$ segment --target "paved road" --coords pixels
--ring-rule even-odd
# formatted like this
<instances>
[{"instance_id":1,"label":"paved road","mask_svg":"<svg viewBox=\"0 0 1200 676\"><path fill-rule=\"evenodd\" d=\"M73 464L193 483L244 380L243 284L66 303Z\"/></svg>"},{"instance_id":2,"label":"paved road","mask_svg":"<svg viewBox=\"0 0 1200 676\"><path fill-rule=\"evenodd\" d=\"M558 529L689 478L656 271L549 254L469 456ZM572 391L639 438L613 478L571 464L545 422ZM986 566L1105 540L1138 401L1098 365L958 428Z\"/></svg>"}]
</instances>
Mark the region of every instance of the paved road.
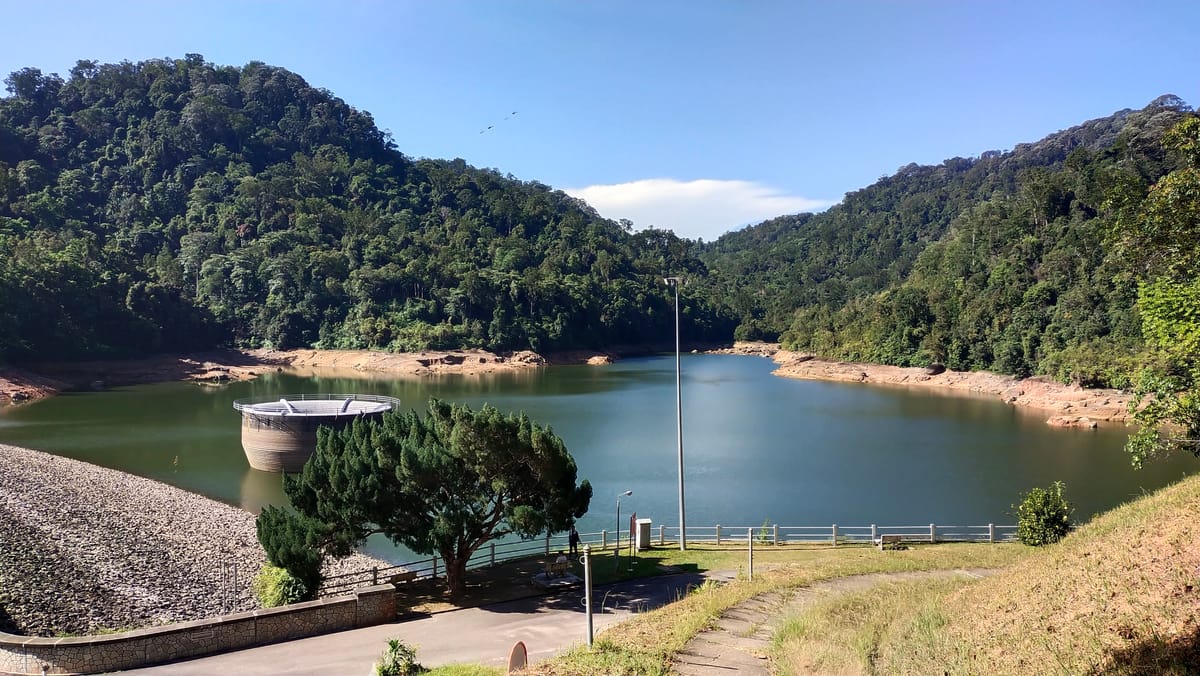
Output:
<instances>
[{"instance_id":1,"label":"paved road","mask_svg":"<svg viewBox=\"0 0 1200 676\"><path fill-rule=\"evenodd\" d=\"M122 672L131 675L210 676L216 674L255 676L325 674L367 674L390 638L398 638L417 648L417 660L428 667L461 662L505 666L508 652L517 641L525 642L531 662L542 660L586 641L586 616L582 604L581 588L552 596L543 596L426 616L399 622L259 647L177 663ZM636 613L671 602L705 579L729 579L735 574L731 571L702 574L679 574L612 584L594 589L595 631ZM606 612L599 612L602 601Z\"/></svg>"}]
</instances>

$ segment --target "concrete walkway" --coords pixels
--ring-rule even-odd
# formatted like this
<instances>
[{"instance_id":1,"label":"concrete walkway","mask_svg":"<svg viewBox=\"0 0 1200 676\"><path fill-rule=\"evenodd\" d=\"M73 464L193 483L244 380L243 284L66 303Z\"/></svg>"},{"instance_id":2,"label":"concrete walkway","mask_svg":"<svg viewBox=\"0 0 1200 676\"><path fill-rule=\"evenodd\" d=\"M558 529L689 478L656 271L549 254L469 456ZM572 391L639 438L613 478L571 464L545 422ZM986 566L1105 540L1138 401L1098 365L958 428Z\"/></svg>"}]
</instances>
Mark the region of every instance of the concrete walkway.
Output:
<instances>
[{"instance_id":1,"label":"concrete walkway","mask_svg":"<svg viewBox=\"0 0 1200 676\"><path fill-rule=\"evenodd\" d=\"M213 674L236 674L240 676L366 674L385 648L388 639L398 638L417 649L417 661L428 667L457 663L477 663L504 667L510 649L518 640L525 643L531 664L586 642L586 614L583 607L583 590L579 588L552 596L539 596L480 607L445 612L388 624L280 643L165 665L121 672L132 675L209 676ZM672 602L707 579L732 580L736 571L678 574L620 582L593 589L595 631L640 612Z\"/></svg>"},{"instance_id":2,"label":"concrete walkway","mask_svg":"<svg viewBox=\"0 0 1200 676\"><path fill-rule=\"evenodd\" d=\"M745 601L724 613L714 627L696 635L674 659L673 671L682 676L704 676L737 674L770 675L769 654L773 635L787 618L804 610L820 600L833 596L865 590L883 582L898 582L959 576L984 577L992 572L986 569L872 574L840 578L797 589L766 593Z\"/></svg>"}]
</instances>

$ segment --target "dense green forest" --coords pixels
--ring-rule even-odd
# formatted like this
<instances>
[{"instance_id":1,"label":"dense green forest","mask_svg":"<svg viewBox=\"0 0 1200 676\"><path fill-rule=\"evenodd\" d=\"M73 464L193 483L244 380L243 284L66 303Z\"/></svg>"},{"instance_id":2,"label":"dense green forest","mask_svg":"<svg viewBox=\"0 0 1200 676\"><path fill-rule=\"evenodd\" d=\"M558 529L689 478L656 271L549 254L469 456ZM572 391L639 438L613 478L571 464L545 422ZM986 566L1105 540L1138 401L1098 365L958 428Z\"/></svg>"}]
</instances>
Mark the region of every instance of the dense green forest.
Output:
<instances>
[{"instance_id":1,"label":"dense green forest","mask_svg":"<svg viewBox=\"0 0 1200 676\"><path fill-rule=\"evenodd\" d=\"M1153 187L1186 167L1186 144L1164 142L1172 128L1195 114L1173 95L1015 147L931 166L908 165L819 214L784 215L704 244L602 218L588 205L548 186L454 161L409 158L363 113L284 69L257 63L231 68L188 57L106 65L81 60L66 79L30 68L9 75L0 114L0 360L14 361L186 350L224 345L405 350L458 347L552 351L577 348L650 349L672 344L672 296L661 277L683 275L683 338L691 344L743 338L781 339L785 346L835 358L1052 376L1089 385L1127 386L1139 368L1154 361L1145 334L1146 283L1154 280L1142 254L1163 242L1127 236L1152 219L1142 212Z\"/></svg>"},{"instance_id":2,"label":"dense green forest","mask_svg":"<svg viewBox=\"0 0 1200 676\"><path fill-rule=\"evenodd\" d=\"M409 159L365 114L284 69L253 62L241 68L212 65L198 56L107 65L80 60L66 79L27 67L4 80L10 96L0 99L0 292L0 360L55 359L193 349L222 345L410 350L439 347L546 350L671 343L673 336L673 300L661 276L705 274L689 243L661 229L641 232L600 217L587 205L547 186L452 161ZM684 329L692 341L723 340L734 330L733 318L703 299L685 297L682 309Z\"/></svg>"},{"instance_id":3,"label":"dense green forest","mask_svg":"<svg viewBox=\"0 0 1200 676\"><path fill-rule=\"evenodd\" d=\"M1003 152L987 152L977 158L953 158L938 166L909 165L869 187L847 195L842 203L819 215L783 216L723 237L704 247L701 257L710 269L703 292L728 303L740 319L738 337L781 339L786 347L842 359L903 365L943 364L959 371L983 369L1018 375L1046 374L1091 385L1127 385L1145 348L1136 303L1141 275L1130 256L1114 246L1120 210L1135 211L1150 186L1181 164L1179 156L1164 149L1162 135L1192 113L1178 97L1164 95L1140 111L1126 110Z\"/></svg>"}]
</instances>

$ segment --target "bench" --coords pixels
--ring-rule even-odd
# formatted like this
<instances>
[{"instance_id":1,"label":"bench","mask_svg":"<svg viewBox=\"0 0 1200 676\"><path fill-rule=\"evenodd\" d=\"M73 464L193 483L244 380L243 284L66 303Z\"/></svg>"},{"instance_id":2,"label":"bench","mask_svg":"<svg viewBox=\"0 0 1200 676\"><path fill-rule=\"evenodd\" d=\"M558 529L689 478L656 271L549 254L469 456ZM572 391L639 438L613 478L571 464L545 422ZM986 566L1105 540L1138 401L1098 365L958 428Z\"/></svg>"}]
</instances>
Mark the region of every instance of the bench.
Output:
<instances>
[{"instance_id":1,"label":"bench","mask_svg":"<svg viewBox=\"0 0 1200 676\"><path fill-rule=\"evenodd\" d=\"M416 571L404 571L393 575L388 578L388 583L395 585L410 582L416 579L417 575Z\"/></svg>"},{"instance_id":2,"label":"bench","mask_svg":"<svg viewBox=\"0 0 1200 676\"><path fill-rule=\"evenodd\" d=\"M884 534L878 538L877 543L878 546L881 551L885 549L897 549L905 540L904 535Z\"/></svg>"}]
</instances>

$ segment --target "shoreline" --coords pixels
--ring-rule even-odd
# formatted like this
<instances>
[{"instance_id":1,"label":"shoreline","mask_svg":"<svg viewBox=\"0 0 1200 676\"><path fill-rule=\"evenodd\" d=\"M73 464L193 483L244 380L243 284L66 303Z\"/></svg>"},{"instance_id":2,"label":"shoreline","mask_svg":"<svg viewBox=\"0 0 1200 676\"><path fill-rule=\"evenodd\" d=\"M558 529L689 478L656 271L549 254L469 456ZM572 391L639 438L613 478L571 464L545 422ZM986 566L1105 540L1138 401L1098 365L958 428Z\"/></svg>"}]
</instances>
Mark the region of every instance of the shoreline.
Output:
<instances>
[{"instance_id":1,"label":"shoreline","mask_svg":"<svg viewBox=\"0 0 1200 676\"><path fill-rule=\"evenodd\" d=\"M548 361L540 355L529 351L501 354L480 350L452 350L411 353L390 353L362 350L343 351L303 349L284 351L259 349L255 350L222 350L176 355L161 355L125 360L98 360L71 362L45 362L0 368L0 406L25 403L67 391L102 390L110 387L172 381L190 381L202 384L219 384L253 379L266 372L284 372L306 375L365 377L380 375L391 377L422 377L448 373L473 375L522 370L547 365ZM598 353L587 353L583 361Z\"/></svg>"},{"instance_id":2,"label":"shoreline","mask_svg":"<svg viewBox=\"0 0 1200 676\"><path fill-rule=\"evenodd\" d=\"M1113 389L1085 389L1075 385L1066 385L1045 377L1020 378L985 372L960 372L946 370L936 374L923 367L903 367L824 360L808 354L780 350L770 357L779 365L773 374L781 377L854 383L915 389L952 396L971 396L994 398L1013 406L1047 414L1046 424L1057 427L1095 428L1100 424L1130 424L1132 417L1129 412L1130 394Z\"/></svg>"},{"instance_id":3,"label":"shoreline","mask_svg":"<svg viewBox=\"0 0 1200 676\"><path fill-rule=\"evenodd\" d=\"M47 363L0 369L0 407L36 400L69 390L100 390L113 386L184 380L210 385L252 379L272 370L304 376L367 378L419 378L447 374L475 376L503 372L513 372L553 365L587 364L601 366L619 360L621 352L573 351L542 356L529 350L503 354L480 350L433 350L415 353L391 353L363 350L325 350L303 349L283 351L263 349L255 350L226 350L180 355L163 355L132 360ZM810 354L782 351L777 343L736 342L732 346L691 352L750 355L772 358L778 366L773 374L782 377L914 388L956 396L991 396L1014 406L1048 414L1047 425L1090 428L1102 423L1129 424L1129 393L1108 389L1086 389L1040 377L1023 379L986 372L931 371L920 367L904 367L826 360Z\"/></svg>"},{"instance_id":4,"label":"shoreline","mask_svg":"<svg viewBox=\"0 0 1200 676\"><path fill-rule=\"evenodd\" d=\"M43 452L0 444L0 630L25 635L90 634L104 631L158 625L258 609L250 587L266 557L257 540L254 514L158 481ZM323 572L326 576L392 565L358 552L342 560L327 559Z\"/></svg>"}]
</instances>

